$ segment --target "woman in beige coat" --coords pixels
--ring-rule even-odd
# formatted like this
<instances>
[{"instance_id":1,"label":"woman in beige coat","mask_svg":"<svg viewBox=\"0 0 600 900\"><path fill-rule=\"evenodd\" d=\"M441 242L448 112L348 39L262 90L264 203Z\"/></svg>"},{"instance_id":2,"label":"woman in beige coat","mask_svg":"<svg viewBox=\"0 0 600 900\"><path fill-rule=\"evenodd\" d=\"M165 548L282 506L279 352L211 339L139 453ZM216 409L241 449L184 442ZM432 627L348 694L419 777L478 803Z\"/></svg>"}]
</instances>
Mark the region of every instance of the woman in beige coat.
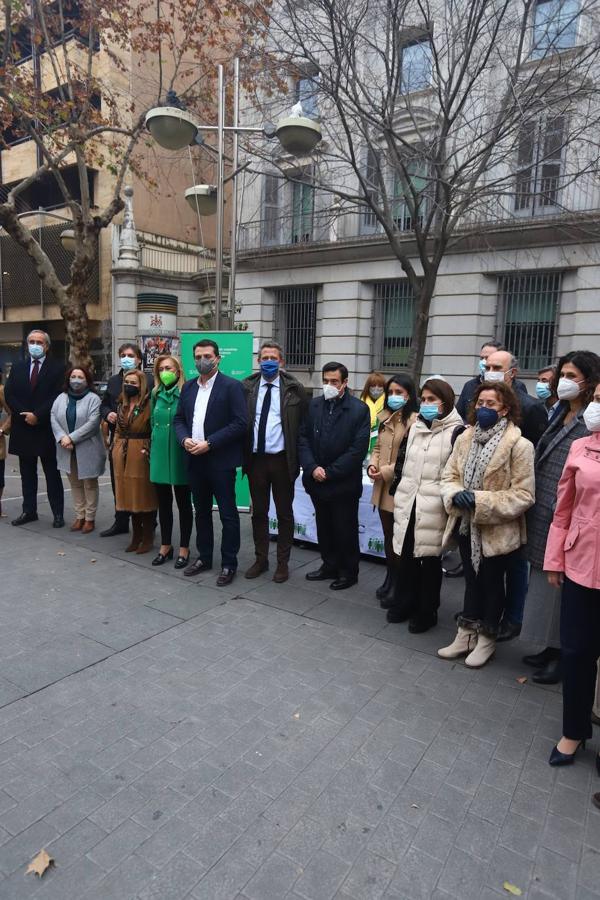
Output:
<instances>
[{"instance_id":1,"label":"woman in beige coat","mask_svg":"<svg viewBox=\"0 0 600 900\"><path fill-rule=\"evenodd\" d=\"M440 493L440 480L452 448L452 439L456 429L463 426L462 420L454 406L455 395L451 386L441 378L427 379L421 388L419 414L409 433L401 479L394 496L393 548L398 558L397 583L392 603L387 614L388 623L409 620L408 628L411 633L422 633L437 624L437 611L439 607L442 576L441 560L442 540L447 519Z\"/></svg>"},{"instance_id":2,"label":"woman in beige coat","mask_svg":"<svg viewBox=\"0 0 600 900\"><path fill-rule=\"evenodd\" d=\"M399 374L391 377L385 385L384 408L378 415L379 429L377 438L366 473L374 481L372 497L373 506L378 508L384 539L384 546L387 568L386 578L383 583L376 591L376 596L381 602L382 608L386 608L393 597L395 580L394 553L393 548L394 500L390 490L395 474L395 468L399 452L416 417L418 405L414 381L407 375Z\"/></svg>"},{"instance_id":3,"label":"woman in beige coat","mask_svg":"<svg viewBox=\"0 0 600 900\"><path fill-rule=\"evenodd\" d=\"M4 388L2 384L2 371L0 368L0 517L2 514L2 497L5 485L5 472L6 444L5 435L10 434L11 416L11 411L6 403L4 395Z\"/></svg>"},{"instance_id":4,"label":"woman in beige coat","mask_svg":"<svg viewBox=\"0 0 600 900\"><path fill-rule=\"evenodd\" d=\"M441 490L444 504L449 516L444 536L444 547L457 537L465 578L464 609L458 619L458 632L452 644L437 651L440 657L452 660L466 654L465 664L473 669L484 665L494 653L497 633L505 604L505 575L508 562L526 541L525 513L535 501L534 446L523 437L515 423L518 419L519 403L512 389L504 382L484 383L476 389L470 415L472 427L459 437L443 474Z\"/></svg>"}]
</instances>

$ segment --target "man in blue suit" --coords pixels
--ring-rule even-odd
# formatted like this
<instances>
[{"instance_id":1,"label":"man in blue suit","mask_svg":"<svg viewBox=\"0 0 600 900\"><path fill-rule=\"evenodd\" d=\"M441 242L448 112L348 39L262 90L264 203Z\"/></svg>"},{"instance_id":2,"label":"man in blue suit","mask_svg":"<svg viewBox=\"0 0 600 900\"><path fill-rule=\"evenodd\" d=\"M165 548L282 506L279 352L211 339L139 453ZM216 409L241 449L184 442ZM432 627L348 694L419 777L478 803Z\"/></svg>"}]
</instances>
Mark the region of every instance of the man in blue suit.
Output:
<instances>
[{"instance_id":1,"label":"man in blue suit","mask_svg":"<svg viewBox=\"0 0 600 900\"><path fill-rule=\"evenodd\" d=\"M220 355L217 343L209 339L197 341L193 349L195 363L200 377L186 382L182 389L174 422L177 438L186 452L190 487L193 495L196 517L196 539L198 558L183 571L185 576L194 576L212 568L214 541L212 515L213 495L217 504L222 525L221 558L221 571L216 583L219 587L229 584L234 580L240 543L240 523L235 492L236 467L241 466L248 419L246 399L240 382L219 372Z\"/></svg>"}]
</instances>

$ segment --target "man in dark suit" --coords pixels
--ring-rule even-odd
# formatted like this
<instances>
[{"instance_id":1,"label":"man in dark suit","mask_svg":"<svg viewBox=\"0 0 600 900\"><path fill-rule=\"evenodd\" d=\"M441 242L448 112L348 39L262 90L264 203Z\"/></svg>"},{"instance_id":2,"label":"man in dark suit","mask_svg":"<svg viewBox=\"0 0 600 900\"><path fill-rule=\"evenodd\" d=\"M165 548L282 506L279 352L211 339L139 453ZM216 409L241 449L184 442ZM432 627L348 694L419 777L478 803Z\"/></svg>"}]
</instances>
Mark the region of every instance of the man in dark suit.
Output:
<instances>
[{"instance_id":1,"label":"man in dark suit","mask_svg":"<svg viewBox=\"0 0 600 900\"><path fill-rule=\"evenodd\" d=\"M186 451L190 487L193 495L196 518L196 538L198 558L184 570L184 575L191 576L199 574L212 568L214 541L212 515L213 495L217 504L222 525L221 558L221 572L217 579L217 586L229 585L235 577L240 541L240 523L235 494L236 467L241 466L248 419L246 399L240 382L218 372L220 357L217 343L207 338L197 342L193 348L195 364L200 377L186 382L182 389L174 422L176 434L180 444Z\"/></svg>"},{"instance_id":2,"label":"man in dark suit","mask_svg":"<svg viewBox=\"0 0 600 900\"><path fill-rule=\"evenodd\" d=\"M261 345L258 356L259 371L246 378L242 383L247 397L249 422L244 455L244 471L248 477L252 502L252 525L256 559L244 576L250 580L268 569L269 541L269 522L268 517L271 493L275 504L278 526L277 549L277 565L273 578L276 583L288 581L289 573L288 564L294 536L294 519L293 510L294 484L299 472L297 444L299 429L308 405L304 389L298 380L284 370L283 348L271 339Z\"/></svg>"},{"instance_id":3,"label":"man in dark suit","mask_svg":"<svg viewBox=\"0 0 600 900\"><path fill-rule=\"evenodd\" d=\"M299 455L303 473L303 484L315 507L317 532L322 561L320 568L305 575L308 581L332 580L331 590L344 590L357 582L360 554L358 532L358 516L359 500L362 493L362 464L368 450L370 435L370 415L368 407L349 393L348 386L348 370L342 363L330 362L322 368L323 394L310 402L308 412L300 431L299 444Z\"/></svg>"},{"instance_id":4,"label":"man in dark suit","mask_svg":"<svg viewBox=\"0 0 600 900\"><path fill-rule=\"evenodd\" d=\"M63 389L65 366L48 355L50 348L50 337L44 332L35 329L27 336L28 360L13 365L5 387L5 399L12 412L12 419L9 452L18 456L21 476L23 499L22 514L11 522L15 527L37 520L37 494L38 486L37 463L40 458L46 481L48 499L54 518L53 527L60 528L64 526L64 496L61 476L57 468L56 445L50 422L50 412L54 401Z\"/></svg>"},{"instance_id":5,"label":"man in dark suit","mask_svg":"<svg viewBox=\"0 0 600 900\"><path fill-rule=\"evenodd\" d=\"M142 354L140 348L134 343L126 342L117 349L120 362L120 369L116 374L110 377L103 395L100 409L101 421L108 423L111 443L114 437L117 415L118 398L121 394L124 375L129 371L141 368L142 360ZM120 534L129 533L129 511L115 511L115 519L111 526L100 533L101 538ZM111 482L114 497L115 491L114 475L112 460L109 455ZM152 374L145 373L149 391L155 386Z\"/></svg>"},{"instance_id":6,"label":"man in dark suit","mask_svg":"<svg viewBox=\"0 0 600 900\"><path fill-rule=\"evenodd\" d=\"M484 381L486 360L489 355L499 350L506 350L505 346L501 342L494 340L489 340L484 343L481 348L478 364L479 374L475 377L469 380L464 384L459 397L456 403L456 408L460 416L466 421L468 415L469 407L473 399L477 387ZM512 384L513 389L522 393L527 393L526 385L521 381L515 378Z\"/></svg>"}]
</instances>

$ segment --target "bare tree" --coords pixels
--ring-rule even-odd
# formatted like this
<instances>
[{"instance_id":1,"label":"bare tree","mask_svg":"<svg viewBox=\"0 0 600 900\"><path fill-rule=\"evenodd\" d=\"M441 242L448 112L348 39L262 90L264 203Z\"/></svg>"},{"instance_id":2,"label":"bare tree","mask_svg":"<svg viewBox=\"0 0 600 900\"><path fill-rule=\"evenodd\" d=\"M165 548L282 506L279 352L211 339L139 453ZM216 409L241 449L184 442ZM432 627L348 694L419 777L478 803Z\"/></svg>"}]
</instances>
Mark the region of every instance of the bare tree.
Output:
<instances>
[{"instance_id":1,"label":"bare tree","mask_svg":"<svg viewBox=\"0 0 600 900\"><path fill-rule=\"evenodd\" d=\"M200 114L213 107L215 62L250 38L259 19L252 0L241 8L232 0L142 0L125 3L115 0L3 0L3 29L0 34L0 149L27 138L35 145L37 161L25 177L5 190L0 205L0 226L29 254L39 277L57 301L64 321L71 361L90 365L87 307L87 284L97 258L99 235L123 208L122 187L129 172L154 185L156 176L147 141L142 140L147 107L164 102L166 93L177 84L178 95ZM62 284L51 261L22 215L23 197L33 184L53 178L73 226L75 250L68 284ZM112 177L110 195L101 209L93 206L88 179L90 168L108 170ZM66 178L66 166L75 171L75 178Z\"/></svg>"},{"instance_id":2,"label":"bare tree","mask_svg":"<svg viewBox=\"0 0 600 900\"><path fill-rule=\"evenodd\" d=\"M531 209L561 215L581 205L583 193L597 189L598 150L599 0L302 0L277 0L262 38L271 51L269 76L276 72L308 79L318 100L324 139L313 159L312 182L317 192L337 196L349 211L369 220L386 237L415 294L416 312L408 369L415 376L420 375L425 349L430 307L443 257L467 235L503 221L519 229ZM268 163L289 178L289 162L270 154Z\"/></svg>"}]
</instances>

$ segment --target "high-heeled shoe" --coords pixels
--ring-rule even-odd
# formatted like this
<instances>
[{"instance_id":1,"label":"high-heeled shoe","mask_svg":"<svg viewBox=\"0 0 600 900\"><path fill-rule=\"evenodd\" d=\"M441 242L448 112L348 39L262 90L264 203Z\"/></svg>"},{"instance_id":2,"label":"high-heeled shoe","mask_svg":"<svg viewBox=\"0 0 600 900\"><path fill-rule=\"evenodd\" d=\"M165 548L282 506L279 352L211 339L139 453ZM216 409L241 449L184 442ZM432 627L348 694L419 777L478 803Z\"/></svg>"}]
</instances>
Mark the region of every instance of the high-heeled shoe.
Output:
<instances>
[{"instance_id":1,"label":"high-heeled shoe","mask_svg":"<svg viewBox=\"0 0 600 900\"><path fill-rule=\"evenodd\" d=\"M174 566L175 569L182 569L188 566L190 559L189 552L187 556L179 555L176 560Z\"/></svg>"},{"instance_id":2,"label":"high-heeled shoe","mask_svg":"<svg viewBox=\"0 0 600 900\"><path fill-rule=\"evenodd\" d=\"M173 547L171 547L167 553L163 554L159 552L156 557L152 561L152 566L160 566L164 564L168 560L172 560L174 553Z\"/></svg>"},{"instance_id":3,"label":"high-heeled shoe","mask_svg":"<svg viewBox=\"0 0 600 900\"><path fill-rule=\"evenodd\" d=\"M566 754L559 751L557 745L554 746L549 757L549 765L557 767L562 766L571 765L574 763L576 754L580 748L585 749L586 741L581 741L572 754Z\"/></svg>"}]
</instances>

